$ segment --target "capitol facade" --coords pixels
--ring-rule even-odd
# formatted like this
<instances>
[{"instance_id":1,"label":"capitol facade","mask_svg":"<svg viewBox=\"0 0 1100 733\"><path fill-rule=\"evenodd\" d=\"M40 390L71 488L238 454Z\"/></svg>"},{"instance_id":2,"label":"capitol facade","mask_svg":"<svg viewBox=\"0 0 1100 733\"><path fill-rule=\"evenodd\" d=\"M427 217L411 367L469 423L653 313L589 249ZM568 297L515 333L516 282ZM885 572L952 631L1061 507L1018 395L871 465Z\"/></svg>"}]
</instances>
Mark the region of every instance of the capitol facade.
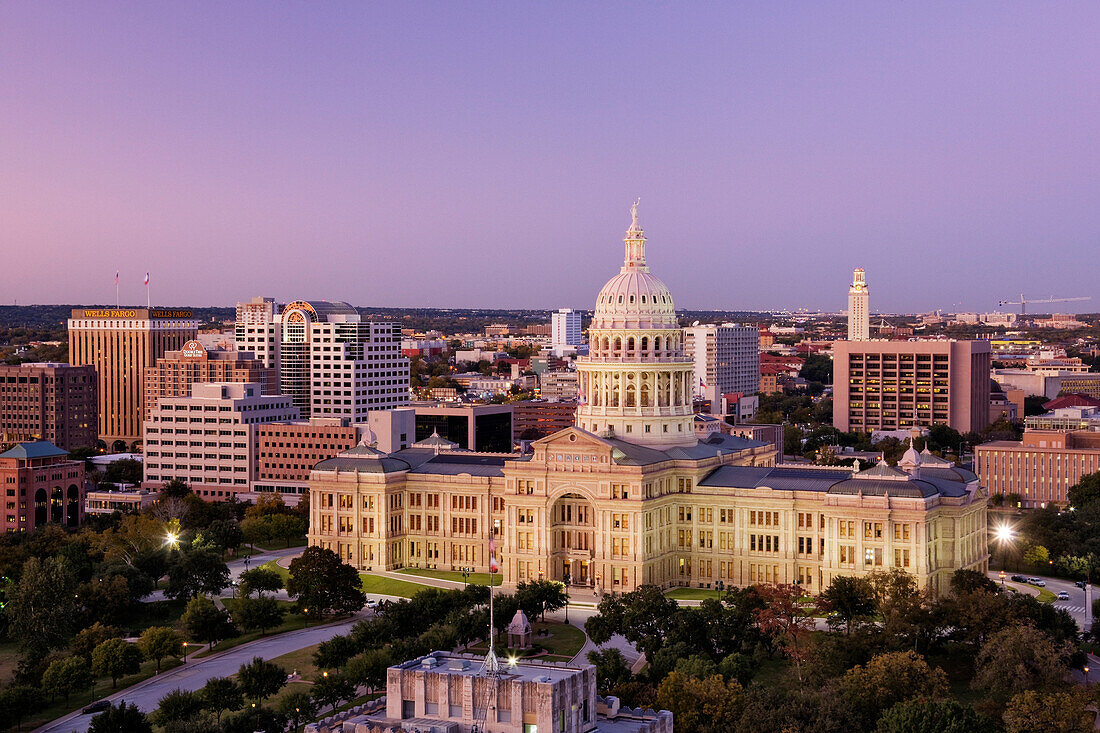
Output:
<instances>
[{"instance_id":1,"label":"capitol facade","mask_svg":"<svg viewBox=\"0 0 1100 733\"><path fill-rule=\"evenodd\" d=\"M972 473L925 452L909 451L896 468L883 464L867 470L775 465L776 447L714 429L714 421L697 420L692 411L693 362L684 356L683 335L669 288L649 270L635 202L622 268L599 292L589 333L589 355L576 360L581 397L575 425L536 442L526 454L489 454L464 451L436 436L389 455L367 443L317 465L310 475L310 543L331 549L361 570L428 569L489 571L488 538L494 535L505 585L544 577L607 592L627 592L643 584L716 588L768 582L801 583L808 593L820 592L836 575L902 568L935 591L945 591L956 568L987 569L986 494Z\"/></svg>"}]
</instances>

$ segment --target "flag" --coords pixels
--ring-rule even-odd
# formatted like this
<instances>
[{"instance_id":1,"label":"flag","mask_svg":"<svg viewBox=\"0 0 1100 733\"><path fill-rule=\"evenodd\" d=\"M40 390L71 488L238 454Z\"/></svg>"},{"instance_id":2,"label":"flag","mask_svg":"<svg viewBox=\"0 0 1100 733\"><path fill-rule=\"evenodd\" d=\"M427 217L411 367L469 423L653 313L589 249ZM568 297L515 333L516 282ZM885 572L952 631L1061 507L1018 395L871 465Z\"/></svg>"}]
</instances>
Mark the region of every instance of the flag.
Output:
<instances>
[{"instance_id":1,"label":"flag","mask_svg":"<svg viewBox=\"0 0 1100 733\"><path fill-rule=\"evenodd\" d=\"M150 279L148 271L144 279L144 285L148 286Z\"/></svg>"},{"instance_id":2,"label":"flag","mask_svg":"<svg viewBox=\"0 0 1100 733\"><path fill-rule=\"evenodd\" d=\"M119 283L119 271L116 271L115 281L116 287Z\"/></svg>"},{"instance_id":3,"label":"flag","mask_svg":"<svg viewBox=\"0 0 1100 733\"><path fill-rule=\"evenodd\" d=\"M495 537L491 534L489 541L489 553L490 557L489 559L490 573L498 573L500 569L496 557L496 548Z\"/></svg>"},{"instance_id":4,"label":"flag","mask_svg":"<svg viewBox=\"0 0 1100 733\"><path fill-rule=\"evenodd\" d=\"M586 396L584 390L578 386L578 403L582 405L586 404Z\"/></svg>"}]
</instances>

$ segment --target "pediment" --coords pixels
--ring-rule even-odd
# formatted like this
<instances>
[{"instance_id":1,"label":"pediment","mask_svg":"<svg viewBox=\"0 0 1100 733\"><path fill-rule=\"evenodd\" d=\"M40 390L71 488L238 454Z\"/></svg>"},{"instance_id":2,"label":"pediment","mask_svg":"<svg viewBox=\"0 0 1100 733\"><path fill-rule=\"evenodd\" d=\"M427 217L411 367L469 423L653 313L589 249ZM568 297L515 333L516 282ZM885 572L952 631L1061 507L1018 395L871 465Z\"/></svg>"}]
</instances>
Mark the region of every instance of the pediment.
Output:
<instances>
[{"instance_id":1,"label":"pediment","mask_svg":"<svg viewBox=\"0 0 1100 733\"><path fill-rule=\"evenodd\" d=\"M532 447L537 452L540 447L549 450L569 448L574 449L584 446L594 446L610 451L614 446L609 442L592 433L575 426L571 426L532 443Z\"/></svg>"}]
</instances>

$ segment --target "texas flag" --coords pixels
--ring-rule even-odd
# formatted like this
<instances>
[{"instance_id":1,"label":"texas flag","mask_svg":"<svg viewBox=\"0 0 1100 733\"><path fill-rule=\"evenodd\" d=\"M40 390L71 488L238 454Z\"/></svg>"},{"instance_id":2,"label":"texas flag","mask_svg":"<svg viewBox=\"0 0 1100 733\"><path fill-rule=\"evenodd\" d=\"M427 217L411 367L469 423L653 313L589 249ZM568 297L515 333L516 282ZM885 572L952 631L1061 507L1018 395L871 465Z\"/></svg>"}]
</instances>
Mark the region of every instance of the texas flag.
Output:
<instances>
[{"instance_id":1,"label":"texas flag","mask_svg":"<svg viewBox=\"0 0 1100 733\"><path fill-rule=\"evenodd\" d=\"M116 271L115 281L116 287L119 283L119 271Z\"/></svg>"},{"instance_id":2,"label":"texas flag","mask_svg":"<svg viewBox=\"0 0 1100 733\"><path fill-rule=\"evenodd\" d=\"M489 541L489 555L490 573L497 573L500 569L496 557L496 548L495 537L491 535Z\"/></svg>"}]
</instances>

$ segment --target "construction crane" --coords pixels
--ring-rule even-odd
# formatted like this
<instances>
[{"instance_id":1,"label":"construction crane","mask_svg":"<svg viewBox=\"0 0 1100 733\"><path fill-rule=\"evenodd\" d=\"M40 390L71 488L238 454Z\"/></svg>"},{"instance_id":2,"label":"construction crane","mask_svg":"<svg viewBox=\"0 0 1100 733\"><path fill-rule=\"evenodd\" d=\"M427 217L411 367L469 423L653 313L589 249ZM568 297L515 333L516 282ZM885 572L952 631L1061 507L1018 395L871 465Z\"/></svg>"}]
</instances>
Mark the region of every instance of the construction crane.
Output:
<instances>
[{"instance_id":1,"label":"construction crane","mask_svg":"<svg viewBox=\"0 0 1100 733\"><path fill-rule=\"evenodd\" d=\"M1020 316L1026 315L1027 304L1068 302L1079 301L1086 301L1091 299L1091 296L1081 297L1064 297L1058 298L1052 297L1045 299L1037 299L1027 300L1021 293L1019 301L999 301L999 306L1005 306L1020 305Z\"/></svg>"}]
</instances>

